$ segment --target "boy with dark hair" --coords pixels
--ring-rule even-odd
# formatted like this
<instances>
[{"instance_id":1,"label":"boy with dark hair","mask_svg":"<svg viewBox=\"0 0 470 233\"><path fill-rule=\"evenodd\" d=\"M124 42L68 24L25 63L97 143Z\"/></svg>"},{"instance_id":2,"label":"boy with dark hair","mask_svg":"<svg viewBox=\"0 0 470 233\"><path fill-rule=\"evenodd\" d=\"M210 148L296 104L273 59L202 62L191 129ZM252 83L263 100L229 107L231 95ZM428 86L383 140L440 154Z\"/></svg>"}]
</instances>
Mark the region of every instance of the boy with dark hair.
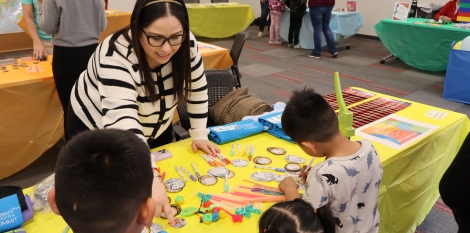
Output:
<instances>
[{"instance_id":1,"label":"boy with dark hair","mask_svg":"<svg viewBox=\"0 0 470 233\"><path fill-rule=\"evenodd\" d=\"M301 46L299 44L299 37L304 15L305 15L306 9L306 5L307 1L305 0L285 0L285 5L289 7L290 9L290 23L288 35L288 47L291 48L297 49L301 49Z\"/></svg>"},{"instance_id":2,"label":"boy with dark hair","mask_svg":"<svg viewBox=\"0 0 470 233\"><path fill-rule=\"evenodd\" d=\"M140 233L145 226L151 226L156 212L156 205L152 197L152 183L154 178L150 162L149 148L143 141L130 131L114 129L106 129L104 130L93 130L84 132L77 135L65 145L59 154L56 166L55 181L55 186L48 195L48 201L52 209L56 214L60 214L75 233L96 233L100 232L129 233Z\"/></svg>"},{"instance_id":3,"label":"boy with dark hair","mask_svg":"<svg viewBox=\"0 0 470 233\"><path fill-rule=\"evenodd\" d=\"M318 164L308 171L302 171L300 176L306 179L303 199L308 202L316 209L329 204L336 220L336 231L341 233L345 232L349 233L364 232L373 233L378 231L380 216L377 208L378 202L379 188L383 171L380 159L371 143L365 140L355 142L347 139L340 131L336 114L326 100L312 89L307 87L300 91L294 91L293 95L287 104L281 119L283 129L301 148L307 154L314 157L325 157L325 161ZM287 200L292 200L299 197L297 183L291 178L286 178L279 184L279 188L285 193Z\"/></svg>"}]
</instances>

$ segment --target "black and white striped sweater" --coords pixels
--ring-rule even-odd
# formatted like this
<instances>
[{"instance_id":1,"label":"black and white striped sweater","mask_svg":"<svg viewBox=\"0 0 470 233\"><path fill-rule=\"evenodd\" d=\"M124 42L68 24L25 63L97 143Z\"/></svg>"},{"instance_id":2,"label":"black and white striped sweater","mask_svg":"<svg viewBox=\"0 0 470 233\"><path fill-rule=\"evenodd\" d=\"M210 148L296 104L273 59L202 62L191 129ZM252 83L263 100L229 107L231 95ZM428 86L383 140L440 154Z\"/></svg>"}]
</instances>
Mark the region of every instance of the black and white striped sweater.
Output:
<instances>
[{"instance_id":1,"label":"black and white striped sweater","mask_svg":"<svg viewBox=\"0 0 470 233\"><path fill-rule=\"evenodd\" d=\"M137 58L129 43L121 35L116 41L117 49L130 60L128 61L109 47L110 36L102 42L89 60L88 67L81 75L72 90L70 102L74 112L83 122L90 129L116 128L130 130L146 142L151 135L155 127L159 127L156 138L164 132L172 122L176 106L176 100L173 96L172 63L168 63L155 69L151 74L156 82L156 91L162 97L153 105L145 94L145 88L142 82L139 72L134 65L138 64ZM195 38L191 32L189 40L194 41L191 51L191 77L192 81L187 103L188 111L192 128L189 132L193 140L206 139L209 131L206 127L208 112L208 105L207 86L203 63Z\"/></svg>"}]
</instances>

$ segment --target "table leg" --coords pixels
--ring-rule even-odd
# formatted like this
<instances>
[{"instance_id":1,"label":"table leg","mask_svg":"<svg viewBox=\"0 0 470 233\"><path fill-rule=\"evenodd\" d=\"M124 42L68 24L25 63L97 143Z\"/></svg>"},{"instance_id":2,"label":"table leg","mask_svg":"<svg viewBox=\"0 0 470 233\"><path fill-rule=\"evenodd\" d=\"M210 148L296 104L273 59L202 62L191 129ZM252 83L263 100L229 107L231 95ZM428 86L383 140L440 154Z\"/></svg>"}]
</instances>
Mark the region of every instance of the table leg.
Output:
<instances>
[{"instance_id":1,"label":"table leg","mask_svg":"<svg viewBox=\"0 0 470 233\"><path fill-rule=\"evenodd\" d=\"M346 49L350 49L350 44L344 44L344 36L339 34L338 33L339 37L339 42L337 46L337 49L345 47Z\"/></svg>"},{"instance_id":2,"label":"table leg","mask_svg":"<svg viewBox=\"0 0 470 233\"><path fill-rule=\"evenodd\" d=\"M385 64L385 60L386 60L390 58L395 57L393 56L395 55L392 54L388 55L389 56L383 58L380 62L381 64Z\"/></svg>"}]
</instances>

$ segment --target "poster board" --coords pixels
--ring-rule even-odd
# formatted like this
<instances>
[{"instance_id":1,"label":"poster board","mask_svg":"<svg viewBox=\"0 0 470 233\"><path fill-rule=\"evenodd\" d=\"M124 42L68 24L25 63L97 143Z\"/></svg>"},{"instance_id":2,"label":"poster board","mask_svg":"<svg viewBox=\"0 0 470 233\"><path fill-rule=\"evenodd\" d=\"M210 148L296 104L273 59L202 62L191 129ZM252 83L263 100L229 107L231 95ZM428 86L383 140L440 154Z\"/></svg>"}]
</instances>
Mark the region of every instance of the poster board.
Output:
<instances>
[{"instance_id":1,"label":"poster board","mask_svg":"<svg viewBox=\"0 0 470 233\"><path fill-rule=\"evenodd\" d=\"M408 15L410 11L411 4L406 2L396 2L394 7L392 19L395 20L406 21L408 17Z\"/></svg>"}]
</instances>

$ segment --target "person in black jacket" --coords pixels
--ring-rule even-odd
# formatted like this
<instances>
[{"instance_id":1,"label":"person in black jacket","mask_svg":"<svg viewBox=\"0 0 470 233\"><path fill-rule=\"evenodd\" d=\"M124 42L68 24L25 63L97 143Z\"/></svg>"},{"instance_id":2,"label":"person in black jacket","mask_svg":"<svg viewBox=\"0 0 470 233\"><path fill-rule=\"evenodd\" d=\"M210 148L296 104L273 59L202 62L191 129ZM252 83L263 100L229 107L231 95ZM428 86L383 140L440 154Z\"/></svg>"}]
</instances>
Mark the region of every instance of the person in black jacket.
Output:
<instances>
[{"instance_id":1,"label":"person in black jacket","mask_svg":"<svg viewBox=\"0 0 470 233\"><path fill-rule=\"evenodd\" d=\"M303 19L303 17L306 11L306 0L285 0L285 4L290 8L290 24L288 38L288 47L291 48L297 49L301 49L301 46L299 44L299 35Z\"/></svg>"},{"instance_id":2,"label":"person in black jacket","mask_svg":"<svg viewBox=\"0 0 470 233\"><path fill-rule=\"evenodd\" d=\"M468 134L455 158L441 179L439 186L439 190L443 201L447 206L451 208L459 228L458 233L470 232L470 181L470 134Z\"/></svg>"}]
</instances>

